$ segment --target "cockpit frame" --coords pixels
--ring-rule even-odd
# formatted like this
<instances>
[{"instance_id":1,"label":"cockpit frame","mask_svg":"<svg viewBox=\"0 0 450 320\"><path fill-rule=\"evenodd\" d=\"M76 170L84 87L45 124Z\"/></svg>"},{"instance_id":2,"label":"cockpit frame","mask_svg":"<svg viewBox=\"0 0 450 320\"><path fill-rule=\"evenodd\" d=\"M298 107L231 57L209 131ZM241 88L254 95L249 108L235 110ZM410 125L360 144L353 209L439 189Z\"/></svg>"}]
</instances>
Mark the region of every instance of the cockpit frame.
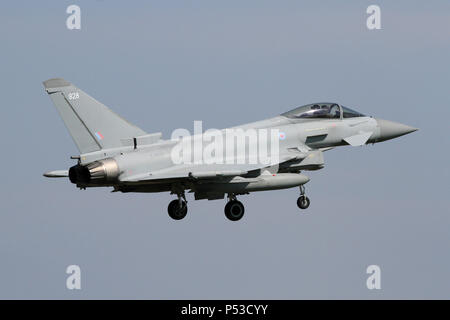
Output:
<instances>
[{"instance_id":1,"label":"cockpit frame","mask_svg":"<svg viewBox=\"0 0 450 320\"><path fill-rule=\"evenodd\" d=\"M345 118L364 117L364 115L347 107L342 106L337 103L324 102L326 103L314 103L301 106L291 110L280 115L293 119L312 119L310 120L325 119L330 120L337 119L341 120Z\"/></svg>"}]
</instances>

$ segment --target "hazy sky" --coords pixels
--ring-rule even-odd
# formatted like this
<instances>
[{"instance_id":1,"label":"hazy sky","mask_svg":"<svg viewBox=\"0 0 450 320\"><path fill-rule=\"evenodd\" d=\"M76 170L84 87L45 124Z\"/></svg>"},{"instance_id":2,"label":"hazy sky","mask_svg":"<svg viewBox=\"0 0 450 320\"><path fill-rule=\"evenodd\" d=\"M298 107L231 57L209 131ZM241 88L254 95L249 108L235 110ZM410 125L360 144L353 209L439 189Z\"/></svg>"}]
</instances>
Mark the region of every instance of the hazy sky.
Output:
<instances>
[{"instance_id":1,"label":"hazy sky","mask_svg":"<svg viewBox=\"0 0 450 320\"><path fill-rule=\"evenodd\" d=\"M450 211L448 192L450 147L448 135L450 112L450 1L260 1L78 1L3 1L0 5L1 115L0 254L0 298L198 298L217 299L266 298L270 299L329 298L450 298ZM193 120L204 120L204 129L228 127L276 115L300 105L316 101L335 101L367 114L421 128L418 132L373 146L339 148L325 153L326 168L306 174L312 177L306 188L312 204L306 212L297 209L298 188L239 196L246 207L245 218L236 224L226 220L223 211L225 200L196 201L189 195L189 215L182 221L172 221L167 214L167 205L174 197L168 194L112 194L108 188L80 191L65 179L48 180L41 176L44 171L69 168L75 162L68 158L78 152L41 83L51 77L64 77L147 132L162 132L167 139L175 128L193 129ZM82 290L67 291L65 268L73 263L82 267ZM366 6L376 3L381 7L382 30L369 31L366 26ZM66 7L74 3L81 7L81 30L66 29ZM367 265L380 265L382 290L367 290Z\"/></svg>"}]
</instances>

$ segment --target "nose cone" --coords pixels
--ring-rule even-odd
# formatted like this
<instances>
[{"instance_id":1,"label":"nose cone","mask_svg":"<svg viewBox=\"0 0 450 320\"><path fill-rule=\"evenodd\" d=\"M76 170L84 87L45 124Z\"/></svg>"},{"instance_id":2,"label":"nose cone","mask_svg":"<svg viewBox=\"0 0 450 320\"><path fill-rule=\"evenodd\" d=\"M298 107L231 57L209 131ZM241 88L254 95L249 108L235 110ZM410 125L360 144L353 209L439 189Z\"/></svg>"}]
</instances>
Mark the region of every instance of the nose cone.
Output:
<instances>
[{"instance_id":1,"label":"nose cone","mask_svg":"<svg viewBox=\"0 0 450 320\"><path fill-rule=\"evenodd\" d=\"M376 119L378 126L380 129L380 133L378 141L382 141L392 139L418 130L418 129L410 126L395 122L387 120L380 119Z\"/></svg>"}]
</instances>

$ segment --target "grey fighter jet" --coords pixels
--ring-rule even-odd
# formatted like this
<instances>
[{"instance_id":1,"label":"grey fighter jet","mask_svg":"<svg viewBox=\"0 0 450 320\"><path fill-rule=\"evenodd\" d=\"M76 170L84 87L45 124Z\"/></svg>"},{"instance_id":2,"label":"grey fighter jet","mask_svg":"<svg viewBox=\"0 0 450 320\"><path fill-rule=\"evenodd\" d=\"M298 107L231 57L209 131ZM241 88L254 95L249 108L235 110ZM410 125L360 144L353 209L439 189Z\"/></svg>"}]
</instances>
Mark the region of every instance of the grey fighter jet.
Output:
<instances>
[{"instance_id":1,"label":"grey fighter jet","mask_svg":"<svg viewBox=\"0 0 450 320\"><path fill-rule=\"evenodd\" d=\"M391 121L372 118L337 103L314 103L302 106L268 119L247 124L216 132L216 141L222 141L229 132L235 131L244 132L269 130L277 134L270 147L270 161L252 160L257 148L252 148L260 141L245 139L242 149L227 143L210 154L223 156L225 161L183 161L185 155L191 154L182 145L204 147L207 140L203 139L204 134L162 139L162 133L148 133L130 123L64 79L54 78L43 82L45 89L56 107L81 154L70 157L78 162L68 170L58 170L45 173L45 177L66 177L81 190L91 187L113 187L113 192L170 192L178 197L168 205L168 215L178 221L187 215L186 191L193 193L195 199L228 199L224 210L227 218L232 221L240 220L244 214L244 205L235 197L252 192L299 187L300 195L296 205L301 209L309 208L310 200L306 195L304 186L310 179L301 172L324 168L323 152L338 146L357 146L385 141L416 131L413 127Z\"/></svg>"}]
</instances>

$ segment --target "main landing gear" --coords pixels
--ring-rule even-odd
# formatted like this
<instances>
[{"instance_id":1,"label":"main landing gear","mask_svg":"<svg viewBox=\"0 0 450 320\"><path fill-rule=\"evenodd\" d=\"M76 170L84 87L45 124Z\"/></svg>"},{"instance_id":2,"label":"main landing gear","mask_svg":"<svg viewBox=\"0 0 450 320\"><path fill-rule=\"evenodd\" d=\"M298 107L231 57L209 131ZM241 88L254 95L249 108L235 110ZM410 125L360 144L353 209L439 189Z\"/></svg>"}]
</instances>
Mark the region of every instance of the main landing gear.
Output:
<instances>
[{"instance_id":1,"label":"main landing gear","mask_svg":"<svg viewBox=\"0 0 450 320\"><path fill-rule=\"evenodd\" d=\"M187 212L187 200L186 200L184 192L180 192L182 193L177 193L178 199L171 201L168 206L168 213L171 218L175 220L180 220L184 218L186 216Z\"/></svg>"},{"instance_id":2,"label":"main landing gear","mask_svg":"<svg viewBox=\"0 0 450 320\"><path fill-rule=\"evenodd\" d=\"M228 198L229 200L224 209L225 215L228 219L232 221L236 221L240 220L243 216L245 211L244 206L241 202L237 200L234 194L228 194Z\"/></svg>"},{"instance_id":3,"label":"main landing gear","mask_svg":"<svg viewBox=\"0 0 450 320\"><path fill-rule=\"evenodd\" d=\"M301 185L299 186L300 190L300 196L297 200L297 206L301 209L306 209L308 208L310 204L310 200L309 199L305 194L305 189L304 185Z\"/></svg>"},{"instance_id":4,"label":"main landing gear","mask_svg":"<svg viewBox=\"0 0 450 320\"><path fill-rule=\"evenodd\" d=\"M178 199L171 201L168 206L168 213L171 218L175 220L180 220L184 218L187 214L187 202L184 191L172 192L177 194ZM235 194L230 193L228 196L228 201L224 209L225 216L232 221L237 221L241 219L244 215L245 210L244 206L241 202L237 200ZM310 204L310 200L305 194L305 188L302 184L299 188L300 188L300 196L297 200L297 206L301 209L307 209Z\"/></svg>"}]
</instances>

